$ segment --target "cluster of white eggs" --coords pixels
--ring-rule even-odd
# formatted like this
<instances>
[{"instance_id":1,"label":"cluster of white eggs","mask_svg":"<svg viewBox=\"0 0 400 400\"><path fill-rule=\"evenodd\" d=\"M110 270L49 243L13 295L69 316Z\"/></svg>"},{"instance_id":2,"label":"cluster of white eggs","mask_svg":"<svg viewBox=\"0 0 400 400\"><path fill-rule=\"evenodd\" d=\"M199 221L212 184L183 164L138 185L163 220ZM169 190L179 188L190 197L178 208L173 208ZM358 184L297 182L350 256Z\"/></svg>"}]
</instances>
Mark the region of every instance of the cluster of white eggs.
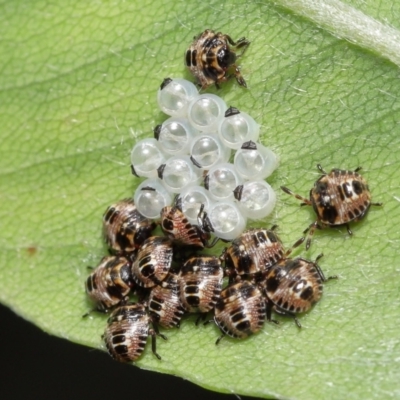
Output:
<instances>
[{"instance_id":1,"label":"cluster of white eggs","mask_svg":"<svg viewBox=\"0 0 400 400\"><path fill-rule=\"evenodd\" d=\"M137 176L147 178L137 187L134 197L134 201L139 212L149 219L158 219L162 208L172 204L174 196L178 195L181 201L183 211L190 223L195 224L202 204L216 236L226 240L233 240L246 228L247 218L255 220L263 218L272 212L276 202L275 192L265 180L278 166L278 158L270 149L257 142L259 135L259 126L251 116L232 107L228 107L220 97L212 94L200 94L196 86L187 80L166 78L158 91L157 99L160 109L171 117L154 129L154 138L147 138L136 143L131 153L132 172ZM232 163L229 162L232 150L236 150Z\"/></svg>"}]
</instances>

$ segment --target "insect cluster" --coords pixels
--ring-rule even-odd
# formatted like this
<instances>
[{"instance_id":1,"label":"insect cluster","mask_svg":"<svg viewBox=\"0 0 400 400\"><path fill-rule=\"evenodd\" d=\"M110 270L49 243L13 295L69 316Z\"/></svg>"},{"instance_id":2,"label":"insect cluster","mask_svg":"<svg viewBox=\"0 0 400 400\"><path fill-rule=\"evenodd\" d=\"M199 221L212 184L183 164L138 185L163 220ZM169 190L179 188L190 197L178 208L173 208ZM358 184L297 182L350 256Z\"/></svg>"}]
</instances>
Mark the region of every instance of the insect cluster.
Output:
<instances>
[{"instance_id":1,"label":"insect cluster","mask_svg":"<svg viewBox=\"0 0 400 400\"><path fill-rule=\"evenodd\" d=\"M328 173L318 165L322 175L314 184L308 199L293 193L289 188L281 187L283 191L312 206L317 219L305 229L302 236L291 247L285 248L274 227L246 229L246 218L260 219L271 213L275 203L275 193L265 180L277 167L278 161L274 153L257 142L260 127L249 115L225 104L218 96L198 93L196 86L186 80L166 78L158 91L158 105L170 118L154 129L154 138L142 140L135 145L131 154L132 173L147 178L139 185L133 198L121 200L107 208L103 217L103 233L110 255L104 257L86 280L86 292L95 305L94 311L111 312L102 338L111 356L118 361L127 362L138 360L150 335L154 355L161 360L156 348L156 336L167 339L158 329L178 328L186 315L197 314L197 322L213 320L221 332L216 344L226 335L240 339L260 331L266 321L277 323L272 317L272 313L291 316L300 328L297 316L308 311L321 299L324 282L337 276L326 278L318 263L322 254L314 261L291 256L292 250L305 243L308 250L315 229L345 225L350 235L349 223L364 218L372 204L368 185L357 169L353 171L334 169ZM244 50L250 44L244 37L235 42L227 35L207 30L197 37L185 54L185 62L202 87L223 82L229 78L228 71L232 69L239 84L246 86L237 66L235 53L230 47ZM213 255L201 253L206 248L212 248L219 238L229 243L220 254ZM232 164L228 162L231 157L231 149L237 150Z\"/></svg>"}]
</instances>

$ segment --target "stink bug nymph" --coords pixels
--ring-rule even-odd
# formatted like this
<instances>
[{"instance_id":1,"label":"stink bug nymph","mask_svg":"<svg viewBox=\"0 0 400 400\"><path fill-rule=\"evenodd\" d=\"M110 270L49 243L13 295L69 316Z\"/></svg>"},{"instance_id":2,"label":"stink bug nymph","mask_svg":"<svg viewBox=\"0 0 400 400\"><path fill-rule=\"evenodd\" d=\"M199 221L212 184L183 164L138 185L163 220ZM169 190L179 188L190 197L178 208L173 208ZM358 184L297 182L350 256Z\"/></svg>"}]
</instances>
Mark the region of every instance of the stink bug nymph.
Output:
<instances>
[{"instance_id":1,"label":"stink bug nymph","mask_svg":"<svg viewBox=\"0 0 400 400\"><path fill-rule=\"evenodd\" d=\"M232 76L227 74L229 69L233 68L233 74L240 86L247 87L246 83L240 72L239 68L235 64L237 58L241 56L250 43L246 38L242 37L235 43L230 36L219 32L217 34L209 28L195 38L193 42L185 54L185 63L198 82L202 89L206 89L209 85L214 84L219 88L219 83L226 81ZM241 54L237 56L233 49L242 49Z\"/></svg>"},{"instance_id":2,"label":"stink bug nymph","mask_svg":"<svg viewBox=\"0 0 400 400\"><path fill-rule=\"evenodd\" d=\"M137 285L141 287L150 288L160 284L166 278L171 266L173 254L172 242L166 237L153 236L145 240L138 252L137 256L132 265L132 276Z\"/></svg>"},{"instance_id":3,"label":"stink bug nymph","mask_svg":"<svg viewBox=\"0 0 400 400\"><path fill-rule=\"evenodd\" d=\"M157 225L145 217L138 211L132 199L124 199L108 207L103 216L103 231L105 240L111 251L115 253L126 253L136 251L145 239L149 237Z\"/></svg>"},{"instance_id":4,"label":"stink bug nymph","mask_svg":"<svg viewBox=\"0 0 400 400\"><path fill-rule=\"evenodd\" d=\"M180 286L180 294L182 303L186 310L191 313L199 313L204 314L214 309L216 303L219 299L222 287L223 275L223 271L220 260L214 256L202 255L192 257L185 262L181 269L179 282Z\"/></svg>"},{"instance_id":5,"label":"stink bug nymph","mask_svg":"<svg viewBox=\"0 0 400 400\"><path fill-rule=\"evenodd\" d=\"M327 174L318 163L317 167L324 174L314 183L314 187L310 191L309 200L294 193L289 189L283 186L280 188L285 192L293 196L302 201L302 205L311 205L317 215L317 220L308 226L304 233L308 233L306 248L310 247L313 234L316 228L320 229L327 227L346 226L349 235L353 235L348 224L353 221L358 221L365 217L371 205L377 206L381 206L383 203L372 203L370 191L367 182L358 172L361 168L360 167L353 171L333 169Z\"/></svg>"},{"instance_id":6,"label":"stink bug nymph","mask_svg":"<svg viewBox=\"0 0 400 400\"><path fill-rule=\"evenodd\" d=\"M203 218L204 214L202 207L199 212L198 221L199 225L192 225L188 220L182 211L182 198L177 197L173 206L166 206L161 211L161 227L164 232L174 243L186 246L193 246L201 249L205 247L212 247L216 241L213 241L210 245L208 242L210 235L209 231L204 228L207 226Z\"/></svg>"},{"instance_id":7,"label":"stink bug nymph","mask_svg":"<svg viewBox=\"0 0 400 400\"><path fill-rule=\"evenodd\" d=\"M222 335L217 339L216 344L226 335L236 338L245 338L251 334L258 332L262 327L266 318L266 308L264 296L261 291L257 287L246 281L242 281L229 286L222 290L220 298L216 305L214 320L222 332Z\"/></svg>"},{"instance_id":8,"label":"stink bug nymph","mask_svg":"<svg viewBox=\"0 0 400 400\"><path fill-rule=\"evenodd\" d=\"M179 280L178 276L171 272L169 272L163 283L152 288L148 301L148 308L154 324L167 328L180 327L180 322L184 314L185 310L180 299Z\"/></svg>"},{"instance_id":9,"label":"stink bug nymph","mask_svg":"<svg viewBox=\"0 0 400 400\"><path fill-rule=\"evenodd\" d=\"M250 275L252 278L256 274L260 274L266 271L274 264L283 258L288 256L294 248L301 244L303 239L298 240L291 248L285 251L283 244L275 232L276 224L270 229L249 229L242 233L239 237L232 241L231 245L223 253L221 257L225 260L226 273L230 278L230 282L234 281L236 276Z\"/></svg>"},{"instance_id":10,"label":"stink bug nymph","mask_svg":"<svg viewBox=\"0 0 400 400\"><path fill-rule=\"evenodd\" d=\"M158 332L154 326L154 330L150 328L151 319L146 310L145 305L139 303L137 304L129 304L123 305L115 309L110 316L107 322L107 326L102 337L109 353L115 360L122 362L128 362L137 360L144 351L148 336L151 335L152 339L152 352L158 359L162 358L156 353L156 335L161 336L165 341L167 338Z\"/></svg>"},{"instance_id":11,"label":"stink bug nymph","mask_svg":"<svg viewBox=\"0 0 400 400\"><path fill-rule=\"evenodd\" d=\"M89 297L97 303L97 311L107 312L112 307L128 299L128 295L134 285L131 273L131 262L127 259L123 257L113 256L107 256L102 259L100 263L89 276L86 281L86 291ZM88 314L83 315L87 316Z\"/></svg>"},{"instance_id":12,"label":"stink bug nymph","mask_svg":"<svg viewBox=\"0 0 400 400\"><path fill-rule=\"evenodd\" d=\"M289 315L293 316L298 327L302 327L295 315L306 312L316 303L320 300L323 292L323 282L328 280L338 278L334 276L326 278L323 273L317 262L322 257L321 253L314 262L301 258L288 259L283 259L269 269L265 277L265 292L267 299L267 319L271 321L271 312L273 308L278 314Z\"/></svg>"}]
</instances>

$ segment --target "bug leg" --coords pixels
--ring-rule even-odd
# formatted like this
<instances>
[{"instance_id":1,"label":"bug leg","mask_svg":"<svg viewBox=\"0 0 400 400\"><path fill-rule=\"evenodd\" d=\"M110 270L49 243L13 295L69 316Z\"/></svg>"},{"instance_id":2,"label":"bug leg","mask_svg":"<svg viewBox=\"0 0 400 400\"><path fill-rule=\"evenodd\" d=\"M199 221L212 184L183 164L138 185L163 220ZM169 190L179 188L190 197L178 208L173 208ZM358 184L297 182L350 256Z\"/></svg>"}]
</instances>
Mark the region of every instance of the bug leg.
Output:
<instances>
[{"instance_id":1,"label":"bug leg","mask_svg":"<svg viewBox=\"0 0 400 400\"><path fill-rule=\"evenodd\" d=\"M298 328L302 328L302 326L298 319L296 315L290 312L283 310L277 306L275 306L275 312L278 314L285 316L289 316L293 318L294 320L294 321L298 327Z\"/></svg>"},{"instance_id":2,"label":"bug leg","mask_svg":"<svg viewBox=\"0 0 400 400\"><path fill-rule=\"evenodd\" d=\"M286 193L292 196L301 201L302 201L302 204L300 205L312 205L312 204L310 200L303 197L297 194L296 194L286 187L284 186L279 187Z\"/></svg>"},{"instance_id":3,"label":"bug leg","mask_svg":"<svg viewBox=\"0 0 400 400\"><path fill-rule=\"evenodd\" d=\"M327 175L327 172L322 168L321 164L317 164L317 166L318 170L319 170L325 175Z\"/></svg>"},{"instance_id":4,"label":"bug leg","mask_svg":"<svg viewBox=\"0 0 400 400\"><path fill-rule=\"evenodd\" d=\"M274 305L267 297L266 304L266 315L267 321L272 322L272 321L276 322L278 321L272 320L271 316L272 310L274 306Z\"/></svg>"},{"instance_id":5,"label":"bug leg","mask_svg":"<svg viewBox=\"0 0 400 400\"><path fill-rule=\"evenodd\" d=\"M314 262L314 265L322 281L325 282L327 280L322 270L318 264L319 258L320 260L323 256L322 252L321 254L319 254Z\"/></svg>"},{"instance_id":6,"label":"bug leg","mask_svg":"<svg viewBox=\"0 0 400 400\"><path fill-rule=\"evenodd\" d=\"M167 340L167 337L159 332L158 325L153 322L153 329L149 329L149 335L151 335L152 339L152 351L155 356L160 360L161 360L161 356L157 353L156 348L156 337L159 336L164 340Z\"/></svg>"},{"instance_id":7,"label":"bug leg","mask_svg":"<svg viewBox=\"0 0 400 400\"><path fill-rule=\"evenodd\" d=\"M305 241L306 237L304 236L300 238L288 249L287 249L283 256L283 258L286 258L291 254L294 249L298 247Z\"/></svg>"},{"instance_id":8,"label":"bug leg","mask_svg":"<svg viewBox=\"0 0 400 400\"><path fill-rule=\"evenodd\" d=\"M281 324L276 320L271 318L271 313L274 308L274 311L279 314L283 315L287 314L284 312L279 310L274 304L274 303L267 298L266 305L266 313L267 321L275 324L277 325Z\"/></svg>"},{"instance_id":9,"label":"bug leg","mask_svg":"<svg viewBox=\"0 0 400 400\"><path fill-rule=\"evenodd\" d=\"M339 276L338 275L334 275L332 276L328 276L330 277L326 278L326 281L333 279L339 279Z\"/></svg>"},{"instance_id":10,"label":"bug leg","mask_svg":"<svg viewBox=\"0 0 400 400\"><path fill-rule=\"evenodd\" d=\"M318 255L314 263L317 265L317 262L324 256L322 252L321 254Z\"/></svg>"},{"instance_id":11,"label":"bug leg","mask_svg":"<svg viewBox=\"0 0 400 400\"><path fill-rule=\"evenodd\" d=\"M222 262L226 261L225 260L227 249L227 247L225 247L222 252L220 256L219 255L219 260Z\"/></svg>"},{"instance_id":12,"label":"bug leg","mask_svg":"<svg viewBox=\"0 0 400 400\"><path fill-rule=\"evenodd\" d=\"M234 75L239 85L243 86L243 87L247 88L247 86L246 82L241 73L239 68L236 66L235 65Z\"/></svg>"},{"instance_id":13,"label":"bug leg","mask_svg":"<svg viewBox=\"0 0 400 400\"><path fill-rule=\"evenodd\" d=\"M337 275L331 276L330 275L327 279L324 274L319 266L320 265L315 264L315 266L319 275L320 275L322 281L325 282L332 279L338 279L338 277Z\"/></svg>"},{"instance_id":14,"label":"bug leg","mask_svg":"<svg viewBox=\"0 0 400 400\"><path fill-rule=\"evenodd\" d=\"M241 48L243 49L241 53L237 55L237 58L241 57L247 49L249 46L251 42L244 37L242 38L241 38L237 41L236 46L237 49Z\"/></svg>"},{"instance_id":15,"label":"bug leg","mask_svg":"<svg viewBox=\"0 0 400 400\"><path fill-rule=\"evenodd\" d=\"M205 222L204 219L205 221L206 216L204 211L204 207L205 207L203 203L202 203L199 210L197 217L198 225L202 228Z\"/></svg>"},{"instance_id":16,"label":"bug leg","mask_svg":"<svg viewBox=\"0 0 400 400\"><path fill-rule=\"evenodd\" d=\"M347 231L350 236L354 235L353 234L352 230L350 228L349 224L344 225L346 226Z\"/></svg>"},{"instance_id":17,"label":"bug leg","mask_svg":"<svg viewBox=\"0 0 400 400\"><path fill-rule=\"evenodd\" d=\"M226 40L233 46L235 46L237 49L242 48L243 48L243 50L240 55L236 56L238 57L242 56L244 52L250 44L250 41L243 37L239 39L238 39L235 43L229 35L225 35Z\"/></svg>"},{"instance_id":18,"label":"bug leg","mask_svg":"<svg viewBox=\"0 0 400 400\"><path fill-rule=\"evenodd\" d=\"M239 68L235 65L230 66L235 68L235 69L233 74L229 74L229 75L226 74L224 78L219 81L228 81L234 76L238 83L240 85L247 88L247 86L246 82L241 74Z\"/></svg>"},{"instance_id":19,"label":"bug leg","mask_svg":"<svg viewBox=\"0 0 400 400\"><path fill-rule=\"evenodd\" d=\"M382 202L379 202L375 203L371 203L372 206L381 206L384 204Z\"/></svg>"},{"instance_id":20,"label":"bug leg","mask_svg":"<svg viewBox=\"0 0 400 400\"><path fill-rule=\"evenodd\" d=\"M358 172L363 168L359 166L360 167L357 167L354 171L354 172Z\"/></svg>"},{"instance_id":21,"label":"bug leg","mask_svg":"<svg viewBox=\"0 0 400 400\"><path fill-rule=\"evenodd\" d=\"M196 320L195 325L198 326L200 322L200 321L204 321L206 319L207 315L207 313L200 313L197 319ZM210 321L206 321L202 324L204 325Z\"/></svg>"},{"instance_id":22,"label":"bug leg","mask_svg":"<svg viewBox=\"0 0 400 400\"><path fill-rule=\"evenodd\" d=\"M205 248L211 248L215 246L215 244L221 239L218 237L214 237L214 238L211 243L206 243Z\"/></svg>"},{"instance_id":23,"label":"bug leg","mask_svg":"<svg viewBox=\"0 0 400 400\"><path fill-rule=\"evenodd\" d=\"M233 40L229 35L225 34L224 36L225 38L229 43L230 44L233 46L237 46L237 43L234 41ZM239 42L243 40L244 39L246 38L243 37L241 38L236 42Z\"/></svg>"},{"instance_id":24,"label":"bug leg","mask_svg":"<svg viewBox=\"0 0 400 400\"><path fill-rule=\"evenodd\" d=\"M157 333L152 329L150 329L149 332L152 338L152 351L155 356L160 360L161 360L161 356L157 353L156 348L156 339Z\"/></svg>"},{"instance_id":25,"label":"bug leg","mask_svg":"<svg viewBox=\"0 0 400 400\"><path fill-rule=\"evenodd\" d=\"M178 210L182 212L182 198L178 195L177 195L174 200L174 207L178 209Z\"/></svg>"},{"instance_id":26,"label":"bug leg","mask_svg":"<svg viewBox=\"0 0 400 400\"><path fill-rule=\"evenodd\" d=\"M320 229L320 226L318 225L318 221L315 221L306 228L303 232L304 235L307 234L306 249L307 250L310 248L311 244L312 238L316 229Z\"/></svg>"},{"instance_id":27,"label":"bug leg","mask_svg":"<svg viewBox=\"0 0 400 400\"><path fill-rule=\"evenodd\" d=\"M296 324L298 327L299 328L301 329L302 327L301 323L299 321L296 316L292 316L294 317L294 320Z\"/></svg>"},{"instance_id":28,"label":"bug leg","mask_svg":"<svg viewBox=\"0 0 400 400\"><path fill-rule=\"evenodd\" d=\"M322 258L323 256L322 252L321 254L319 254L314 262L314 265L322 281L325 282L328 280L333 279L338 279L338 275L330 276L327 278L325 276L322 270L318 264L317 265L318 260Z\"/></svg>"},{"instance_id":29,"label":"bug leg","mask_svg":"<svg viewBox=\"0 0 400 400\"><path fill-rule=\"evenodd\" d=\"M107 314L109 311L106 307L99 304L99 306L90 310L82 316L82 318L86 318L93 312L97 312L103 314Z\"/></svg>"},{"instance_id":30,"label":"bug leg","mask_svg":"<svg viewBox=\"0 0 400 400\"><path fill-rule=\"evenodd\" d=\"M227 334L224 333L216 340L215 345L218 345L223 337Z\"/></svg>"}]
</instances>

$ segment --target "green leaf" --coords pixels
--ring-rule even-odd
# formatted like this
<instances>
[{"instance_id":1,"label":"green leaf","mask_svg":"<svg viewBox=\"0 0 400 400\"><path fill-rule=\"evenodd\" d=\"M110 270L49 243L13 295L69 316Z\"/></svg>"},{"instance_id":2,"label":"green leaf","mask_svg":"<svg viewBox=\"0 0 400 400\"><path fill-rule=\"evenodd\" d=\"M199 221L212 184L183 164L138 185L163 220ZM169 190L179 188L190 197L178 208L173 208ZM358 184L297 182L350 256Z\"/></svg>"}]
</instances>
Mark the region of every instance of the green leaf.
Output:
<instances>
[{"instance_id":1,"label":"green leaf","mask_svg":"<svg viewBox=\"0 0 400 400\"><path fill-rule=\"evenodd\" d=\"M191 78L183 65L183 54L193 37L208 27L228 33L235 39L245 35L252 43L240 62L249 90L242 89L232 80L217 92L227 103L251 114L262 126L261 141L281 156L281 165L269 181L278 193L278 204L272 217L253 226L279 225L280 236L288 246L300 237L302 231L315 217L311 209L300 208L297 201L278 190L282 184L305 196L319 174L315 164L319 163L326 169L334 168L353 169L361 165L376 202L383 201L383 208L372 208L366 219L352 226L354 235L349 237L345 229L317 230L311 250L298 249L295 254L313 259L323 251L321 266L327 275L338 274L341 279L327 283L322 301L300 319L304 329L299 330L290 319L280 318L281 325L266 324L261 333L241 342L225 338L217 347L214 343L220 332L212 325L195 327L191 317L179 330L168 331L169 342L158 341L158 351L164 359L157 361L148 348L137 366L183 377L212 390L257 396L299 399L378 399L399 397L400 351L398 328L399 306L399 207L400 85L395 43L387 34L399 35L398 5L385 0L368 5L364 2L282 2L200 1L172 2L156 0L145 2L55 2L18 0L0 3L0 110L1 132L0 161L0 246L0 301L44 330L77 343L100 348L106 316L81 317L90 307L83 290L88 265L95 265L106 252L101 236L101 215L109 203L132 194L139 182L129 172L129 152L136 140L152 135L152 128L167 117L157 110L156 90L166 76ZM378 22L383 28L368 37L365 22ZM336 7L346 30L321 5ZM359 19L360 11L368 17Z\"/></svg>"}]
</instances>

